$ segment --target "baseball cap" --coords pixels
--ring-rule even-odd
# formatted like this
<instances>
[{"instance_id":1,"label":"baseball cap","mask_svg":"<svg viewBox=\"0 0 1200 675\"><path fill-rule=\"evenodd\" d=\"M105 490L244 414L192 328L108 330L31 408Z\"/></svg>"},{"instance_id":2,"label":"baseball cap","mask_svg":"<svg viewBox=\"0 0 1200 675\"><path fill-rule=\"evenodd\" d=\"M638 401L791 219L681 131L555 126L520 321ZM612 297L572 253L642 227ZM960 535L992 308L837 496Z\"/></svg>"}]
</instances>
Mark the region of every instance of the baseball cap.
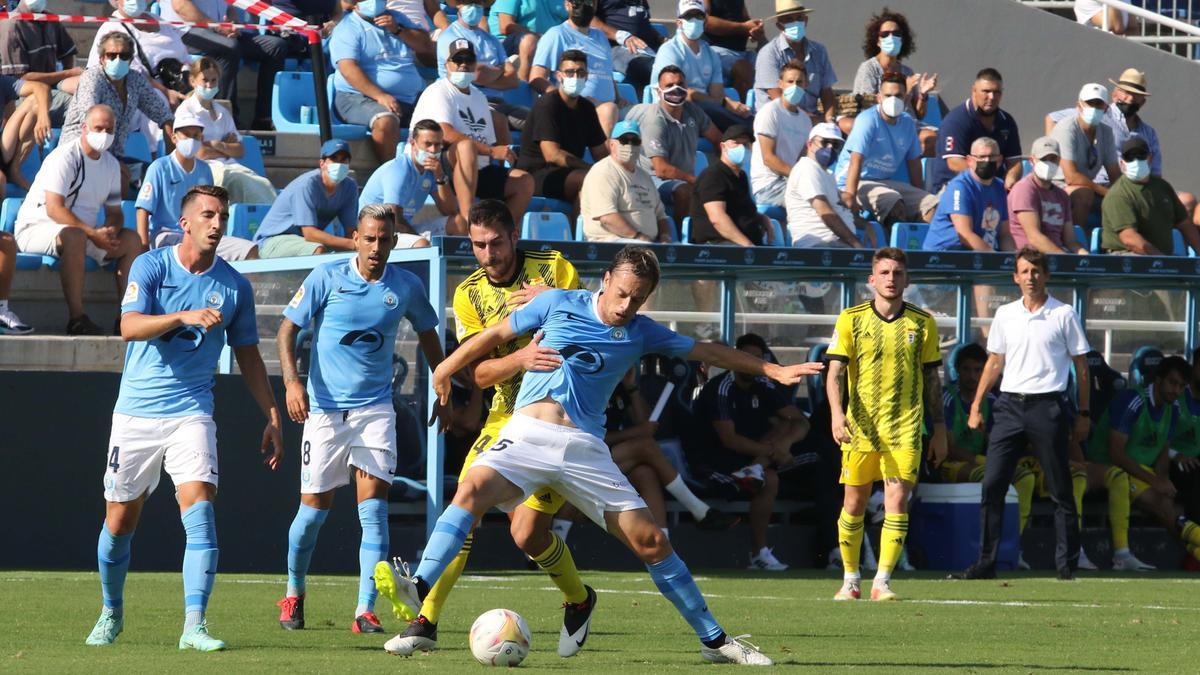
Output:
<instances>
[{"instance_id":1,"label":"baseball cap","mask_svg":"<svg viewBox=\"0 0 1200 675\"><path fill-rule=\"evenodd\" d=\"M320 151L320 158L324 159L340 152L345 152L351 154L350 146L345 140L339 139L330 139L322 144Z\"/></svg>"},{"instance_id":2,"label":"baseball cap","mask_svg":"<svg viewBox=\"0 0 1200 675\"><path fill-rule=\"evenodd\" d=\"M176 129L188 127L198 127L203 128L204 124L197 114L187 109L178 112L173 121L173 128Z\"/></svg>"},{"instance_id":3,"label":"baseball cap","mask_svg":"<svg viewBox=\"0 0 1200 675\"><path fill-rule=\"evenodd\" d=\"M825 122L814 125L808 136L808 140L819 138L843 141L844 137L837 125L832 123Z\"/></svg>"},{"instance_id":4,"label":"baseball cap","mask_svg":"<svg viewBox=\"0 0 1200 675\"><path fill-rule=\"evenodd\" d=\"M1135 151L1150 152L1149 146L1146 140L1140 136L1134 135L1127 139L1121 146L1121 154L1123 155L1128 152Z\"/></svg>"},{"instance_id":5,"label":"baseball cap","mask_svg":"<svg viewBox=\"0 0 1200 675\"><path fill-rule=\"evenodd\" d=\"M630 120L623 120L615 125L610 138L614 139L618 139L624 135L631 134L641 137L640 125L636 121Z\"/></svg>"},{"instance_id":6,"label":"baseball cap","mask_svg":"<svg viewBox=\"0 0 1200 675\"><path fill-rule=\"evenodd\" d=\"M734 124L726 129L721 138L722 142L731 140L746 139L752 142L754 138L753 133L749 127L739 124Z\"/></svg>"},{"instance_id":7,"label":"baseball cap","mask_svg":"<svg viewBox=\"0 0 1200 675\"><path fill-rule=\"evenodd\" d=\"M476 53L473 45L469 40L460 38L453 41L450 46L448 52L448 59L453 60L462 55L469 56L472 61L476 59Z\"/></svg>"},{"instance_id":8,"label":"baseball cap","mask_svg":"<svg viewBox=\"0 0 1200 675\"><path fill-rule=\"evenodd\" d=\"M692 12L698 12L701 14L706 14L704 3L700 0L679 0L677 7L677 17L683 17Z\"/></svg>"},{"instance_id":9,"label":"baseball cap","mask_svg":"<svg viewBox=\"0 0 1200 675\"><path fill-rule=\"evenodd\" d=\"M1107 88L1097 83L1088 83L1081 88L1078 98L1079 101L1085 101L1100 100L1107 104L1109 103L1109 93Z\"/></svg>"},{"instance_id":10,"label":"baseball cap","mask_svg":"<svg viewBox=\"0 0 1200 675\"><path fill-rule=\"evenodd\" d=\"M1043 136L1034 141L1031 148L1031 157L1034 159L1041 159L1049 155L1059 156L1061 155L1059 143L1054 138L1047 136Z\"/></svg>"}]
</instances>

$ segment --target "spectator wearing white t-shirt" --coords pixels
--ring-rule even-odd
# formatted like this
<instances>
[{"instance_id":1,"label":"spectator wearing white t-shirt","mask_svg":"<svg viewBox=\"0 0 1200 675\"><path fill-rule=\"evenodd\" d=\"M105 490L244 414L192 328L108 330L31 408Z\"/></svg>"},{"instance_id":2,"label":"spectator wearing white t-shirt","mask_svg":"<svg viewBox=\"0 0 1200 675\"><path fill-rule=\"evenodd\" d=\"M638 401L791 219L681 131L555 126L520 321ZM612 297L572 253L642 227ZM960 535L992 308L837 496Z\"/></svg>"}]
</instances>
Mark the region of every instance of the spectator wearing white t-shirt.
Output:
<instances>
[{"instance_id":1,"label":"spectator wearing white t-shirt","mask_svg":"<svg viewBox=\"0 0 1200 675\"><path fill-rule=\"evenodd\" d=\"M86 256L99 264L115 262L118 293L122 292L133 259L144 250L137 233L124 227L121 205L121 176L119 162L107 151L115 137L116 121L113 109L103 104L91 107L82 118L80 137L73 142L61 144L47 156L17 214L14 233L20 252L59 257L62 285L69 312L67 335L102 335L102 330L84 312L82 296ZM99 226L101 208L104 212L104 226Z\"/></svg>"},{"instance_id":2,"label":"spectator wearing white t-shirt","mask_svg":"<svg viewBox=\"0 0 1200 675\"><path fill-rule=\"evenodd\" d=\"M841 203L836 181L829 169L844 138L838 126L832 123L820 123L813 127L808 137L805 153L789 175L785 194L788 234L794 247L840 247L862 248L863 244L855 234L855 221L852 212ZM874 247L879 242L871 242Z\"/></svg>"},{"instance_id":3,"label":"spectator wearing white t-shirt","mask_svg":"<svg viewBox=\"0 0 1200 675\"><path fill-rule=\"evenodd\" d=\"M752 193L756 204L782 206L788 177L793 167L803 154L812 124L808 114L798 106L804 95L805 77L803 69L796 63L787 63L780 69L779 86L782 94L762 107L754 119L754 130L756 137L752 152L750 175Z\"/></svg>"},{"instance_id":4,"label":"spectator wearing white t-shirt","mask_svg":"<svg viewBox=\"0 0 1200 675\"><path fill-rule=\"evenodd\" d=\"M212 173L214 184L228 190L230 203L268 204L273 202L277 192L269 179L254 172L239 161L245 154L245 148L232 113L224 106L215 102L221 76L220 64L210 57L200 57L190 67L190 80L193 87L192 94L178 107L177 114L195 116L204 126L201 148L197 157L208 165Z\"/></svg>"},{"instance_id":5,"label":"spectator wearing white t-shirt","mask_svg":"<svg viewBox=\"0 0 1200 675\"><path fill-rule=\"evenodd\" d=\"M505 168L502 162L515 163L516 155L509 145L510 136L506 121L494 117L485 95L472 84L476 74L476 55L472 42L459 38L450 45L446 62L446 76L425 89L418 100L412 116L415 121L429 119L438 123L443 129L445 147L442 160L448 164L459 211L446 225L446 234L466 236L468 228L468 215L475 198L485 199L492 198L506 201L518 223L524 215L533 194L534 179L522 170Z\"/></svg>"},{"instance_id":6,"label":"spectator wearing white t-shirt","mask_svg":"<svg viewBox=\"0 0 1200 675\"><path fill-rule=\"evenodd\" d=\"M1107 5L1097 0L1075 0L1074 7L1074 13L1078 23L1104 29L1116 35L1125 35L1131 27L1128 13Z\"/></svg>"}]
</instances>

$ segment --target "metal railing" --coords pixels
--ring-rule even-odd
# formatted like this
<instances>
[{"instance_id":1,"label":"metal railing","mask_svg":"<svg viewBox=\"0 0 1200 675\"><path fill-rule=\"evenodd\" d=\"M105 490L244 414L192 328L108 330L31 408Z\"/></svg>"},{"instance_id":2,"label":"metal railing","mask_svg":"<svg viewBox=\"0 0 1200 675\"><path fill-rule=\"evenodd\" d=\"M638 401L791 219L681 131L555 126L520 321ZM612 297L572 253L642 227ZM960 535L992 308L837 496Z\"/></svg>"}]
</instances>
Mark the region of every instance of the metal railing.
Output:
<instances>
[{"instance_id":1,"label":"metal railing","mask_svg":"<svg viewBox=\"0 0 1200 675\"><path fill-rule=\"evenodd\" d=\"M1197 46L1200 41L1200 28L1196 25L1200 19L1200 4L1192 0L1140 0L1137 4L1116 0L1097 0L1102 4L1123 13L1124 24L1119 30L1127 39L1169 52L1192 61L1198 57ZM1075 4L1073 0L1017 0L1032 7L1050 10L1062 10L1072 12ZM1103 10L1100 28L1111 33L1114 27L1109 25L1109 12Z\"/></svg>"}]
</instances>

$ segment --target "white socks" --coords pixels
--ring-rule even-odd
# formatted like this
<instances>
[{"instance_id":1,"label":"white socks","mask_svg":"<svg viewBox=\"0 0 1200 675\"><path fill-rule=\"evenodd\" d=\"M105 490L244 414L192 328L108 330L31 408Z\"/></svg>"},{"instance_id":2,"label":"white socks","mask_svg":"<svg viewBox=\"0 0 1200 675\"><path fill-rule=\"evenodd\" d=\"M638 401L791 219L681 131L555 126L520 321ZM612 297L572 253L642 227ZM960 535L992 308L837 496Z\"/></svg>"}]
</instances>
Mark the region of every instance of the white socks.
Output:
<instances>
[{"instance_id":1,"label":"white socks","mask_svg":"<svg viewBox=\"0 0 1200 675\"><path fill-rule=\"evenodd\" d=\"M709 510L709 506L703 501L694 495L681 476L677 474L676 478L664 487L675 499L685 506L694 518L698 521L703 519L707 514Z\"/></svg>"}]
</instances>

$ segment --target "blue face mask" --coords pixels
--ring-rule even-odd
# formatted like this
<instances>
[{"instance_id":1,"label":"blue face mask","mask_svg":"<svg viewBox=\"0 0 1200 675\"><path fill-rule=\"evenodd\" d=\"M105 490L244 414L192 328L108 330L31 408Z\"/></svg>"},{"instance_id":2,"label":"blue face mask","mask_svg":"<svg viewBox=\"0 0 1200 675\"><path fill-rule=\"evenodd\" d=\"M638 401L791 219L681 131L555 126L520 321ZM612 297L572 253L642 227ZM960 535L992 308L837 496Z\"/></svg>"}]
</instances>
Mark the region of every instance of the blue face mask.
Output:
<instances>
[{"instance_id":1,"label":"blue face mask","mask_svg":"<svg viewBox=\"0 0 1200 675\"><path fill-rule=\"evenodd\" d=\"M1090 126L1095 126L1101 122L1105 114L1105 110L1085 105L1082 110L1081 119Z\"/></svg>"},{"instance_id":2,"label":"blue face mask","mask_svg":"<svg viewBox=\"0 0 1200 675\"><path fill-rule=\"evenodd\" d=\"M1131 181L1139 182L1150 176L1150 164L1148 160L1143 160L1139 159L1125 162L1124 171L1124 175Z\"/></svg>"},{"instance_id":3,"label":"blue face mask","mask_svg":"<svg viewBox=\"0 0 1200 675\"><path fill-rule=\"evenodd\" d=\"M815 158L822 168L828 168L833 163L835 156L835 150L831 147L820 147L815 153Z\"/></svg>"},{"instance_id":4,"label":"blue face mask","mask_svg":"<svg viewBox=\"0 0 1200 675\"><path fill-rule=\"evenodd\" d=\"M903 45L903 39L895 35L890 35L881 39L879 43L880 48L884 54L894 57L900 53Z\"/></svg>"},{"instance_id":5,"label":"blue face mask","mask_svg":"<svg viewBox=\"0 0 1200 675\"><path fill-rule=\"evenodd\" d=\"M386 8L386 0L361 0L356 7L357 11L364 16L371 18L375 18L384 12Z\"/></svg>"},{"instance_id":6,"label":"blue face mask","mask_svg":"<svg viewBox=\"0 0 1200 675\"><path fill-rule=\"evenodd\" d=\"M415 155L415 165L423 170L426 162L432 155L431 153L417 148Z\"/></svg>"},{"instance_id":7,"label":"blue face mask","mask_svg":"<svg viewBox=\"0 0 1200 675\"><path fill-rule=\"evenodd\" d=\"M783 31L786 39L792 42L799 42L805 38L806 34L806 22L798 21L793 21L784 25Z\"/></svg>"},{"instance_id":8,"label":"blue face mask","mask_svg":"<svg viewBox=\"0 0 1200 675\"><path fill-rule=\"evenodd\" d=\"M125 78L130 69L131 61L122 59L116 59L114 60L105 60L104 65L105 72L108 77L115 80L121 80Z\"/></svg>"},{"instance_id":9,"label":"blue face mask","mask_svg":"<svg viewBox=\"0 0 1200 675\"><path fill-rule=\"evenodd\" d=\"M448 79L456 88L466 88L475 80L475 72L463 72L459 71L448 73Z\"/></svg>"},{"instance_id":10,"label":"blue face mask","mask_svg":"<svg viewBox=\"0 0 1200 675\"><path fill-rule=\"evenodd\" d=\"M746 146L740 143L726 150L729 160L736 165L742 165L745 160L746 154Z\"/></svg>"},{"instance_id":11,"label":"blue face mask","mask_svg":"<svg viewBox=\"0 0 1200 675\"><path fill-rule=\"evenodd\" d=\"M347 177L349 172L349 165L347 164L330 162L326 166L326 171L331 181L336 184L339 183Z\"/></svg>"},{"instance_id":12,"label":"blue face mask","mask_svg":"<svg viewBox=\"0 0 1200 675\"><path fill-rule=\"evenodd\" d=\"M145 12L146 8L145 0L125 0L122 4L122 12L129 17L136 17Z\"/></svg>"},{"instance_id":13,"label":"blue face mask","mask_svg":"<svg viewBox=\"0 0 1200 675\"><path fill-rule=\"evenodd\" d=\"M704 34L704 19L685 19L682 23L681 30L684 36L691 40L697 40Z\"/></svg>"},{"instance_id":14,"label":"blue face mask","mask_svg":"<svg viewBox=\"0 0 1200 675\"><path fill-rule=\"evenodd\" d=\"M473 4L463 5L459 7L459 15L463 22L472 27L477 26L483 17L483 9L481 5Z\"/></svg>"},{"instance_id":15,"label":"blue face mask","mask_svg":"<svg viewBox=\"0 0 1200 675\"><path fill-rule=\"evenodd\" d=\"M564 77L561 82L562 90L570 97L576 97L580 96L587 82L587 78L577 77Z\"/></svg>"},{"instance_id":16,"label":"blue face mask","mask_svg":"<svg viewBox=\"0 0 1200 675\"><path fill-rule=\"evenodd\" d=\"M784 97L788 103L794 106L798 106L804 98L806 91L798 85L794 84L786 88L783 92Z\"/></svg>"},{"instance_id":17,"label":"blue face mask","mask_svg":"<svg viewBox=\"0 0 1200 675\"><path fill-rule=\"evenodd\" d=\"M25 5L29 12L34 13L42 13L46 6L46 0L26 0Z\"/></svg>"}]
</instances>

